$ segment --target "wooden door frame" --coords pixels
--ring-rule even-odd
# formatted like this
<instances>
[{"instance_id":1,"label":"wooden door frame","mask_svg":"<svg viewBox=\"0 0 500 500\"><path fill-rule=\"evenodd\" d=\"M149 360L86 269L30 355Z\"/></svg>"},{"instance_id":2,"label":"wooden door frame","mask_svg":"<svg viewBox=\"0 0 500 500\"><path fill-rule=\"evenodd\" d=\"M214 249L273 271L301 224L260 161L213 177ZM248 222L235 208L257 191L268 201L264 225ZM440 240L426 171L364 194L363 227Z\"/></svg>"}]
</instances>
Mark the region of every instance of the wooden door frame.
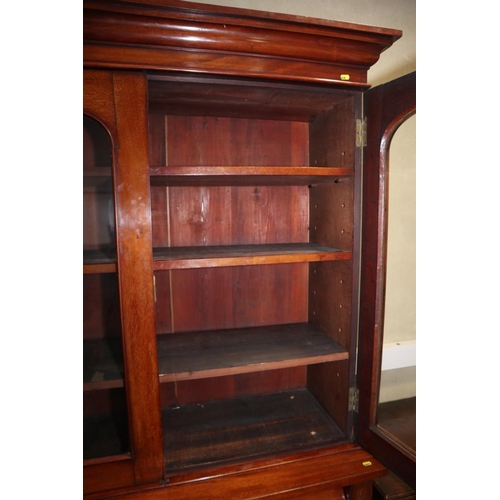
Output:
<instances>
[{"instance_id":1,"label":"wooden door frame","mask_svg":"<svg viewBox=\"0 0 500 500\"><path fill-rule=\"evenodd\" d=\"M164 475L163 447L154 307L153 277L151 235L151 213L149 175L147 119L147 78L143 72L118 72L95 70L84 70L83 102L84 114L99 121L106 129L110 137L113 150L113 180L116 210L117 263L124 360L124 383L126 390L131 452L130 456L108 457L102 460L89 460L84 462L84 494L148 483L160 483Z\"/></svg>"},{"instance_id":2,"label":"wooden door frame","mask_svg":"<svg viewBox=\"0 0 500 500\"><path fill-rule=\"evenodd\" d=\"M363 208L361 266L359 349L358 366L359 408L357 435L358 442L411 486L415 488L416 457L395 440L384 433L376 426L376 412L378 404L382 356L386 279L389 147L394 134L401 124L416 112L416 71L405 76L367 91L364 98L364 114L367 118L367 146L364 153L363 186Z\"/></svg>"}]
</instances>

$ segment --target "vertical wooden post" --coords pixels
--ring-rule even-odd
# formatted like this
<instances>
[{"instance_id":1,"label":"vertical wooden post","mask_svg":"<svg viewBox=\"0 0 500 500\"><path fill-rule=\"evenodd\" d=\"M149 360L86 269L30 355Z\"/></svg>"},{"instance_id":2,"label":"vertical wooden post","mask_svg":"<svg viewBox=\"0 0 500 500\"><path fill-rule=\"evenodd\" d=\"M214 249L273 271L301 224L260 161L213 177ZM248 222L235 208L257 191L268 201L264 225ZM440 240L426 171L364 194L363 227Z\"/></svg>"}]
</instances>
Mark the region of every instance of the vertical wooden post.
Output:
<instances>
[{"instance_id":1,"label":"vertical wooden post","mask_svg":"<svg viewBox=\"0 0 500 500\"><path fill-rule=\"evenodd\" d=\"M117 216L118 265L124 350L126 360L125 383L127 391L130 432L136 484L160 480L163 476L163 452L154 305L151 229L151 209L149 175L147 116L147 80L143 73L114 72L113 77L114 99L118 135L115 147L115 185Z\"/></svg>"}]
</instances>

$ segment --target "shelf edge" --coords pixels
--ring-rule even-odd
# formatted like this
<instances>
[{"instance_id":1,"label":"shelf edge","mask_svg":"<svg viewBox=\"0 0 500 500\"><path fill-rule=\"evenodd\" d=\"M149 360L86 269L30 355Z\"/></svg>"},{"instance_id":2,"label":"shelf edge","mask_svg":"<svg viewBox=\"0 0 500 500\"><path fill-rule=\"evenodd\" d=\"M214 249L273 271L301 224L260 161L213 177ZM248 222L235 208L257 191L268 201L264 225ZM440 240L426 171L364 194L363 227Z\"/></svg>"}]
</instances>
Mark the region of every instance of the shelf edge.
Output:
<instances>
[{"instance_id":1,"label":"shelf edge","mask_svg":"<svg viewBox=\"0 0 500 500\"><path fill-rule=\"evenodd\" d=\"M168 374L160 374L159 379L160 383L183 381L218 377L231 375L235 375L287 368L324 363L328 362L346 360L349 356L347 352L341 352L328 355L318 356L303 358L296 358L288 360L249 365L245 365L234 367L220 368L196 371Z\"/></svg>"},{"instance_id":2,"label":"shelf edge","mask_svg":"<svg viewBox=\"0 0 500 500\"><path fill-rule=\"evenodd\" d=\"M343 251L337 252L329 252L314 254L286 254L262 256L229 257L197 258L187 259L159 260L153 261L153 268L155 271L166 270L190 269L216 267L228 267L258 265L269 265L297 263L318 262L348 260L352 259L352 252Z\"/></svg>"}]
</instances>

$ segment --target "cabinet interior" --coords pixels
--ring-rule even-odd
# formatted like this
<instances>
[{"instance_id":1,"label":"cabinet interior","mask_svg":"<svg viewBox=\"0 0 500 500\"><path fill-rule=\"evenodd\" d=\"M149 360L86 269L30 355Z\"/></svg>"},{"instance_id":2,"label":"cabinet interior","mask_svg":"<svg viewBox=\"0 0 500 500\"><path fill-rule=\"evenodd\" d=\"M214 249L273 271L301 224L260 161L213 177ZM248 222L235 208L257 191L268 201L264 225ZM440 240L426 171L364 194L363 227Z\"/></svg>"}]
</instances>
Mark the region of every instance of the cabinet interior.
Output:
<instances>
[{"instance_id":1,"label":"cabinet interior","mask_svg":"<svg viewBox=\"0 0 500 500\"><path fill-rule=\"evenodd\" d=\"M152 247L155 289L155 312L166 473L326 446L349 440L353 421L349 409L349 389L353 384L353 360L357 298L355 184L356 158L355 135L356 95L347 91L311 86L150 75L148 113ZM84 164L84 417L89 458L127 452L128 448L113 212L111 148L95 125L89 120L84 128L86 157Z\"/></svg>"},{"instance_id":2,"label":"cabinet interior","mask_svg":"<svg viewBox=\"0 0 500 500\"><path fill-rule=\"evenodd\" d=\"M352 376L353 299L357 284L353 282L355 129L355 98L349 92L295 85L247 84L243 82L152 77L149 83L149 146L153 256L155 275L155 303L166 470L171 471L324 446L350 439L348 397Z\"/></svg>"}]
</instances>

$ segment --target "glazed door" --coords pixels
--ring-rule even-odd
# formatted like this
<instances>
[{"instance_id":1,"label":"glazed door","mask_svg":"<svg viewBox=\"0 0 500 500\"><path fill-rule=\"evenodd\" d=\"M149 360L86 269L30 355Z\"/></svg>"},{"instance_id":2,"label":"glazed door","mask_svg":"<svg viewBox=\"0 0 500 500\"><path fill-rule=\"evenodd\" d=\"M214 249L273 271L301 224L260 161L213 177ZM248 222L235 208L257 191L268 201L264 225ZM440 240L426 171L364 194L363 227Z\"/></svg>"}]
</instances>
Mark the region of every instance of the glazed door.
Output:
<instances>
[{"instance_id":1,"label":"glazed door","mask_svg":"<svg viewBox=\"0 0 500 500\"><path fill-rule=\"evenodd\" d=\"M384 333L387 273L389 175L389 148L394 134L399 126L416 113L416 72L367 91L364 97L364 114L367 118L367 145L364 154L363 191L363 211L361 267L360 320L358 374L359 399L358 440L363 446L410 486L415 489L416 453L415 446L404 442L382 425L381 418L382 414L379 402ZM415 415L413 411L413 422L409 424L415 426Z\"/></svg>"},{"instance_id":2,"label":"glazed door","mask_svg":"<svg viewBox=\"0 0 500 500\"><path fill-rule=\"evenodd\" d=\"M83 251L83 336L84 354L83 393L84 492L89 493L159 481L163 478L163 455L159 401L157 357L155 339L148 173L146 101L147 91L146 82L143 74L84 71Z\"/></svg>"}]
</instances>

